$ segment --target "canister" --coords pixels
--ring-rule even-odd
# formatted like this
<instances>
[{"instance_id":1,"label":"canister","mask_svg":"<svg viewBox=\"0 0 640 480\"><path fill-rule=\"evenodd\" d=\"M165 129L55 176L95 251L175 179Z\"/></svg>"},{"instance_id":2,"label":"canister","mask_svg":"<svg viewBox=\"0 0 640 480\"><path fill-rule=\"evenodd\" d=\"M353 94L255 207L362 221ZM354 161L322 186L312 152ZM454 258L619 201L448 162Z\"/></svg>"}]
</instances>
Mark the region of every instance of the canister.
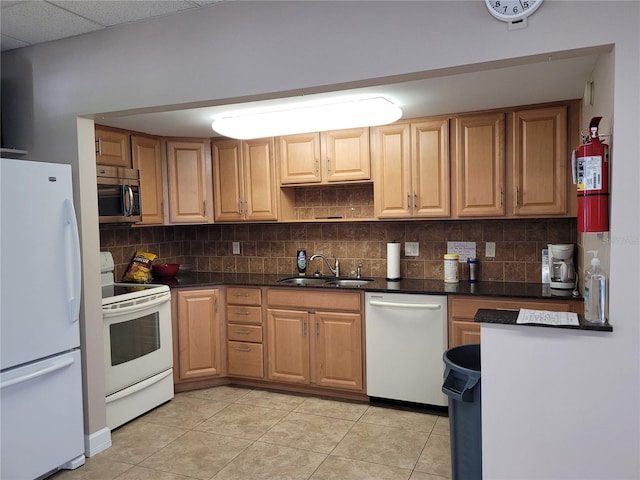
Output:
<instances>
[{"instance_id":1,"label":"canister","mask_svg":"<svg viewBox=\"0 0 640 480\"><path fill-rule=\"evenodd\" d=\"M478 260L479 259L470 257L467 261L469 268L469 282L473 283L478 281Z\"/></svg>"},{"instance_id":2,"label":"canister","mask_svg":"<svg viewBox=\"0 0 640 480\"><path fill-rule=\"evenodd\" d=\"M445 253L444 256L444 283L458 283L458 269L459 255L454 253Z\"/></svg>"}]
</instances>

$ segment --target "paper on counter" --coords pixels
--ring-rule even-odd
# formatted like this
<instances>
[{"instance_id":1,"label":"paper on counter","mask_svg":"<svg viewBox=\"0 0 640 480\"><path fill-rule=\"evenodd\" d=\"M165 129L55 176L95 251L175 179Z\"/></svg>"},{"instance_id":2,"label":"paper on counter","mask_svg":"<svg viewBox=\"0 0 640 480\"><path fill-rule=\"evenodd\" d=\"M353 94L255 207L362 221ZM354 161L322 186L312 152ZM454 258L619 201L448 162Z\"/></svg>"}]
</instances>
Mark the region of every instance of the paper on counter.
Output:
<instances>
[{"instance_id":1,"label":"paper on counter","mask_svg":"<svg viewBox=\"0 0 640 480\"><path fill-rule=\"evenodd\" d=\"M555 326L560 326L564 325L573 326L579 326L579 323L577 314L572 312L559 312L540 310L524 309L520 309L516 322L518 324L539 324Z\"/></svg>"}]
</instances>

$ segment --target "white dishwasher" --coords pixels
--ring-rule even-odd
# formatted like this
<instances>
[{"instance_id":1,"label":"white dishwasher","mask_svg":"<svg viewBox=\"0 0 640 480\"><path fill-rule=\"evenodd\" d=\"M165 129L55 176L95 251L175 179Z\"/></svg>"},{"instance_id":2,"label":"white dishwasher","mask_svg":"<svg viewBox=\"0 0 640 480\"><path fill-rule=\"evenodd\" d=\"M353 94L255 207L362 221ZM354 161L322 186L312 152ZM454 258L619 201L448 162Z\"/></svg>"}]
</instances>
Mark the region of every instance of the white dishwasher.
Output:
<instances>
[{"instance_id":1,"label":"white dishwasher","mask_svg":"<svg viewBox=\"0 0 640 480\"><path fill-rule=\"evenodd\" d=\"M442 357L447 347L447 297L443 295L435 295L367 292L365 296L366 334L366 362L367 396L439 406L446 406L449 400L442 392L444 365Z\"/></svg>"}]
</instances>

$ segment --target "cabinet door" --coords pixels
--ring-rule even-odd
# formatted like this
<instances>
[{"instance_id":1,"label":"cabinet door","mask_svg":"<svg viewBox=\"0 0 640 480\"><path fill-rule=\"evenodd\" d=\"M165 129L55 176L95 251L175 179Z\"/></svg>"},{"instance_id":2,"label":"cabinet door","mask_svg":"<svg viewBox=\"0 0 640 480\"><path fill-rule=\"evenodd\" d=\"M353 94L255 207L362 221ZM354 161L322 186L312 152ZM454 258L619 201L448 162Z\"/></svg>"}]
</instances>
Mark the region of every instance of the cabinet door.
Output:
<instances>
[{"instance_id":1,"label":"cabinet door","mask_svg":"<svg viewBox=\"0 0 640 480\"><path fill-rule=\"evenodd\" d=\"M454 185L455 185L456 215L462 217L485 216L501 216L505 215L504 198L505 161L504 156L505 133L504 128L504 113L489 113L460 116L455 119Z\"/></svg>"},{"instance_id":2,"label":"cabinet door","mask_svg":"<svg viewBox=\"0 0 640 480\"><path fill-rule=\"evenodd\" d=\"M241 142L237 140L221 140L212 142L213 166L214 201L214 219L217 221L222 221L241 220L243 207L242 201Z\"/></svg>"},{"instance_id":3,"label":"cabinet door","mask_svg":"<svg viewBox=\"0 0 640 480\"><path fill-rule=\"evenodd\" d=\"M412 215L411 193L410 125L406 123L397 123L388 126L376 127L372 129L373 141L373 160L375 171L374 196L374 206L376 218L406 218Z\"/></svg>"},{"instance_id":4,"label":"cabinet door","mask_svg":"<svg viewBox=\"0 0 640 480\"><path fill-rule=\"evenodd\" d=\"M224 371L222 348L224 344L224 336L218 312L219 298L219 290L215 289L182 291L177 292L177 300L179 359L179 380L185 380L198 379L223 375Z\"/></svg>"},{"instance_id":5,"label":"cabinet door","mask_svg":"<svg viewBox=\"0 0 640 480\"><path fill-rule=\"evenodd\" d=\"M133 167L139 170L140 180L141 205L142 219L138 224L145 225L161 224L164 222L163 205L163 172L162 167L161 144L160 140L156 138L135 135L131 137L132 149Z\"/></svg>"},{"instance_id":6,"label":"cabinet door","mask_svg":"<svg viewBox=\"0 0 640 480\"><path fill-rule=\"evenodd\" d=\"M209 223L212 218L212 192L210 151L207 143L199 141L169 141L167 145L167 154L169 189L169 220L173 223Z\"/></svg>"},{"instance_id":7,"label":"cabinet door","mask_svg":"<svg viewBox=\"0 0 640 480\"><path fill-rule=\"evenodd\" d=\"M304 311L268 309L267 314L267 340L268 362L268 378L272 380L303 384L310 384L309 345L309 314Z\"/></svg>"},{"instance_id":8,"label":"cabinet door","mask_svg":"<svg viewBox=\"0 0 640 480\"><path fill-rule=\"evenodd\" d=\"M512 136L511 153L513 157L514 215L561 215L567 213L567 166L569 155L567 149L567 108L562 106L548 108L515 112L512 116Z\"/></svg>"},{"instance_id":9,"label":"cabinet door","mask_svg":"<svg viewBox=\"0 0 640 480\"><path fill-rule=\"evenodd\" d=\"M480 344L480 324L472 321L465 321L451 320L449 327L449 347L451 347L469 344Z\"/></svg>"},{"instance_id":10,"label":"cabinet door","mask_svg":"<svg viewBox=\"0 0 640 480\"><path fill-rule=\"evenodd\" d=\"M412 175L413 182L412 191L413 215L420 217L445 217L450 215L450 187L449 158L449 132L448 119L425 121L411 124L411 141Z\"/></svg>"},{"instance_id":11,"label":"cabinet door","mask_svg":"<svg viewBox=\"0 0 640 480\"><path fill-rule=\"evenodd\" d=\"M280 171L281 184L312 183L321 183L320 160L320 137L319 133L310 133L308 134L301 134L278 137L278 150L277 154Z\"/></svg>"},{"instance_id":12,"label":"cabinet door","mask_svg":"<svg viewBox=\"0 0 640 480\"><path fill-rule=\"evenodd\" d=\"M244 215L246 220L277 220L277 192L278 188L276 180L274 157L274 142L273 138L249 140L243 142L243 149L242 174L244 181Z\"/></svg>"},{"instance_id":13,"label":"cabinet door","mask_svg":"<svg viewBox=\"0 0 640 480\"><path fill-rule=\"evenodd\" d=\"M327 182L336 182L371 179L371 168L369 132L369 128L357 128L324 132L322 134L322 165L324 169L323 176Z\"/></svg>"},{"instance_id":14,"label":"cabinet door","mask_svg":"<svg viewBox=\"0 0 640 480\"><path fill-rule=\"evenodd\" d=\"M109 165L118 167L131 168L131 153L130 136L128 132L114 130L99 126L95 126L96 152L96 163L100 165Z\"/></svg>"},{"instance_id":15,"label":"cabinet door","mask_svg":"<svg viewBox=\"0 0 640 480\"><path fill-rule=\"evenodd\" d=\"M352 313L316 312L313 316L315 339L312 354L312 365L314 365L314 374L313 383L323 386L361 391L363 386L362 337L362 318L360 314Z\"/></svg>"}]
</instances>

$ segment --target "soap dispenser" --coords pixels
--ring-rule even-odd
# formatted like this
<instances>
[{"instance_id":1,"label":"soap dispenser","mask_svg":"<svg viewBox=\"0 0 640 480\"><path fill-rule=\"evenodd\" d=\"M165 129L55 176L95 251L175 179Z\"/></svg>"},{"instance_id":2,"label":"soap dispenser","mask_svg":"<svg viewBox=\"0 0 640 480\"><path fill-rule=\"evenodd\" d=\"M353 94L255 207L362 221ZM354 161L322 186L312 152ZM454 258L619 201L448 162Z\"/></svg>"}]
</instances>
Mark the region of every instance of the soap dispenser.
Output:
<instances>
[{"instance_id":1,"label":"soap dispenser","mask_svg":"<svg viewBox=\"0 0 640 480\"><path fill-rule=\"evenodd\" d=\"M587 251L594 256L591 261L591 267L585 272L584 283L584 312L585 320L592 323L602 324L606 324L605 312L606 290L606 277L602 271L597 251Z\"/></svg>"}]
</instances>

